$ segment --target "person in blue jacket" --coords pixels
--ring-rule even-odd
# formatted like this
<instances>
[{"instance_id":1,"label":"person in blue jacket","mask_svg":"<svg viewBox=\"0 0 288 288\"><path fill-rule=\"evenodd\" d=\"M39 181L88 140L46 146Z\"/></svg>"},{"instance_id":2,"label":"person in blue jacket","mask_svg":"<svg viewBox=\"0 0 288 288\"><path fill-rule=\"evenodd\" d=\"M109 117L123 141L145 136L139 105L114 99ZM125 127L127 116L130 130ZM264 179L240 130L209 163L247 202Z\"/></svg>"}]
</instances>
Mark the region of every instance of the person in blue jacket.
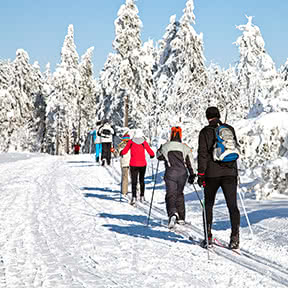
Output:
<instances>
[{"instance_id":1,"label":"person in blue jacket","mask_svg":"<svg viewBox=\"0 0 288 288\"><path fill-rule=\"evenodd\" d=\"M90 132L93 138L93 142L95 145L95 158L96 162L99 162L100 156L101 153L102 155L102 150L101 137L97 135L97 133L102 124L102 121L97 121L96 124L96 128Z\"/></svg>"}]
</instances>

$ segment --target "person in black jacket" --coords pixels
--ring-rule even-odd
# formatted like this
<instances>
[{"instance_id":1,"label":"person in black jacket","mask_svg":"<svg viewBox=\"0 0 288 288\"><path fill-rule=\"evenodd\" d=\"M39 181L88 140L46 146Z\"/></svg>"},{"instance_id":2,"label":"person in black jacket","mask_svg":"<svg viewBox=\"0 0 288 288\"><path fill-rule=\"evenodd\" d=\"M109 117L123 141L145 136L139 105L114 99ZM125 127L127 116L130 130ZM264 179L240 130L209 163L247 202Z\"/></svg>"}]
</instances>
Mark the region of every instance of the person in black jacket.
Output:
<instances>
[{"instance_id":1,"label":"person in black jacket","mask_svg":"<svg viewBox=\"0 0 288 288\"><path fill-rule=\"evenodd\" d=\"M204 189L205 209L208 234L208 245L212 244L212 234L213 208L217 191L221 187L223 191L227 206L229 211L231 226L231 234L229 248L234 249L239 248L239 237L240 215L237 205L237 179L238 173L236 161L228 162L218 162L213 160L213 149L216 139L215 128L223 123L220 120L220 113L217 107L209 107L206 111L206 117L210 125L204 127L200 132L199 136L198 149L198 183L200 187L203 185ZM234 128L226 123L225 126L232 130L236 142L237 144L237 140ZM206 232L202 246L207 247Z\"/></svg>"},{"instance_id":2,"label":"person in black jacket","mask_svg":"<svg viewBox=\"0 0 288 288\"><path fill-rule=\"evenodd\" d=\"M157 152L157 156L158 160L165 160L165 173L164 178L166 186L166 194L165 198L167 213L169 218L168 223L168 228L170 229L174 227L176 223L181 224L185 224L185 208L184 195L183 191L187 180L187 177L190 184L194 183L194 180L196 176L193 171L191 163L193 158L192 151L188 146L182 143L182 132L181 127L172 127L170 140L160 147ZM189 172L189 179L188 177L187 168Z\"/></svg>"}]
</instances>

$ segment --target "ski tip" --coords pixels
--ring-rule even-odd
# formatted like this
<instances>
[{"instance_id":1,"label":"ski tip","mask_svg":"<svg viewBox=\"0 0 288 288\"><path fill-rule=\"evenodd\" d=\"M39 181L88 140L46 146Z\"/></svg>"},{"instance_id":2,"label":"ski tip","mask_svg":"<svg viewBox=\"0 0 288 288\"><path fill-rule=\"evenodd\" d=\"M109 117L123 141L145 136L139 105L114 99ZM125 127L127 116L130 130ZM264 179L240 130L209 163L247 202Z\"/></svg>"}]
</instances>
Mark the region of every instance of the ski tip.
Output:
<instances>
[{"instance_id":1,"label":"ski tip","mask_svg":"<svg viewBox=\"0 0 288 288\"><path fill-rule=\"evenodd\" d=\"M231 249L232 251L239 255L241 255L241 250L239 249Z\"/></svg>"}]
</instances>

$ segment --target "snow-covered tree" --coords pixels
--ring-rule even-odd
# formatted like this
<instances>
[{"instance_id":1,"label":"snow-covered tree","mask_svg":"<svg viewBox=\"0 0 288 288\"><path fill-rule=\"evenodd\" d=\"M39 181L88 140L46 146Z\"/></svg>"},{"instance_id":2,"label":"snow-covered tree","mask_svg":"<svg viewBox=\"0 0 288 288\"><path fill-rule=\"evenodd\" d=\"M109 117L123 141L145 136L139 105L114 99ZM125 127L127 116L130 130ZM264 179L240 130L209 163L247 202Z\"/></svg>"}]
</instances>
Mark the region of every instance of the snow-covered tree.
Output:
<instances>
[{"instance_id":1,"label":"snow-covered tree","mask_svg":"<svg viewBox=\"0 0 288 288\"><path fill-rule=\"evenodd\" d=\"M93 78L93 72L92 55L95 47L90 47L86 52L81 58L81 61L79 65L80 76L81 76L79 92L78 105L79 120L77 130L75 142L84 142L86 137L89 132L94 127L96 120L96 111L97 107L95 91L95 82Z\"/></svg>"},{"instance_id":2,"label":"snow-covered tree","mask_svg":"<svg viewBox=\"0 0 288 288\"><path fill-rule=\"evenodd\" d=\"M73 143L75 132L76 134L79 121L78 105L80 94L79 96L80 79L81 77L78 68L79 57L76 50L76 46L74 42L74 30L73 25L69 25L67 34L65 38L61 52L61 63L57 68L53 75L53 81L54 89L53 93L49 96L47 108L46 135L46 151L57 154L70 153L74 143Z\"/></svg>"},{"instance_id":3,"label":"snow-covered tree","mask_svg":"<svg viewBox=\"0 0 288 288\"><path fill-rule=\"evenodd\" d=\"M121 57L121 61L119 64L119 86L120 90L119 97L124 98L123 100L118 100L117 102L122 104L124 101L124 117L123 122L124 126L137 127L143 127L144 121L149 116L149 110L147 110L147 105L153 100L153 85L152 72L150 67L146 57L147 53L142 49L141 34L142 23L138 15L138 9L135 4L134 0L126 0L125 4L121 6L118 12L118 17L115 21L115 39L113 43L113 47Z\"/></svg>"},{"instance_id":4,"label":"snow-covered tree","mask_svg":"<svg viewBox=\"0 0 288 288\"><path fill-rule=\"evenodd\" d=\"M164 104L161 108L161 113L167 113L163 120L169 126L177 124L182 124L195 127L195 123L187 123L188 118L194 119L200 108L203 109L203 103L205 100L201 98L201 92L204 88L206 84L206 69L204 63L203 45L202 34L198 35L192 25L195 25L194 4L193 0L188 0L179 23L174 16L170 18L170 22L160 46L160 51L163 51L163 55L160 56L161 64L156 74L157 88L157 92Z\"/></svg>"},{"instance_id":5,"label":"snow-covered tree","mask_svg":"<svg viewBox=\"0 0 288 288\"><path fill-rule=\"evenodd\" d=\"M99 83L99 95L96 100L100 105L99 109L97 109L97 118L100 120L105 118L111 120L115 126L123 126L124 112L124 92L121 88L119 84L120 78L120 66L122 58L119 54L109 53L109 54L100 75L98 83Z\"/></svg>"},{"instance_id":6,"label":"snow-covered tree","mask_svg":"<svg viewBox=\"0 0 288 288\"><path fill-rule=\"evenodd\" d=\"M258 99L262 99L273 98L279 94L279 86L277 80L277 75L274 62L265 49L265 43L262 37L259 27L253 24L251 16L246 16L248 20L248 24L236 26L236 28L244 33L239 37L235 43L239 47L240 57L239 62L237 65L237 73L240 85L241 108L243 112L244 117L249 111Z\"/></svg>"}]
</instances>

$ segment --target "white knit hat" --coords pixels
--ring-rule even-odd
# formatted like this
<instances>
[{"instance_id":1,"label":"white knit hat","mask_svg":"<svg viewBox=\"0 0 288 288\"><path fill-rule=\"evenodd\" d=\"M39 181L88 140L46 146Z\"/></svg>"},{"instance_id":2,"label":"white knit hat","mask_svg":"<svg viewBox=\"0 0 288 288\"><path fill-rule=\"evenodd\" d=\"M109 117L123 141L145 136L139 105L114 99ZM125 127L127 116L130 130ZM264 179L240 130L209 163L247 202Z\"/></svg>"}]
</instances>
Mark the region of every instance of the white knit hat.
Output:
<instances>
[{"instance_id":1,"label":"white knit hat","mask_svg":"<svg viewBox=\"0 0 288 288\"><path fill-rule=\"evenodd\" d=\"M140 129L136 129L133 136L135 138L139 138L144 137L144 134L142 130Z\"/></svg>"}]
</instances>

